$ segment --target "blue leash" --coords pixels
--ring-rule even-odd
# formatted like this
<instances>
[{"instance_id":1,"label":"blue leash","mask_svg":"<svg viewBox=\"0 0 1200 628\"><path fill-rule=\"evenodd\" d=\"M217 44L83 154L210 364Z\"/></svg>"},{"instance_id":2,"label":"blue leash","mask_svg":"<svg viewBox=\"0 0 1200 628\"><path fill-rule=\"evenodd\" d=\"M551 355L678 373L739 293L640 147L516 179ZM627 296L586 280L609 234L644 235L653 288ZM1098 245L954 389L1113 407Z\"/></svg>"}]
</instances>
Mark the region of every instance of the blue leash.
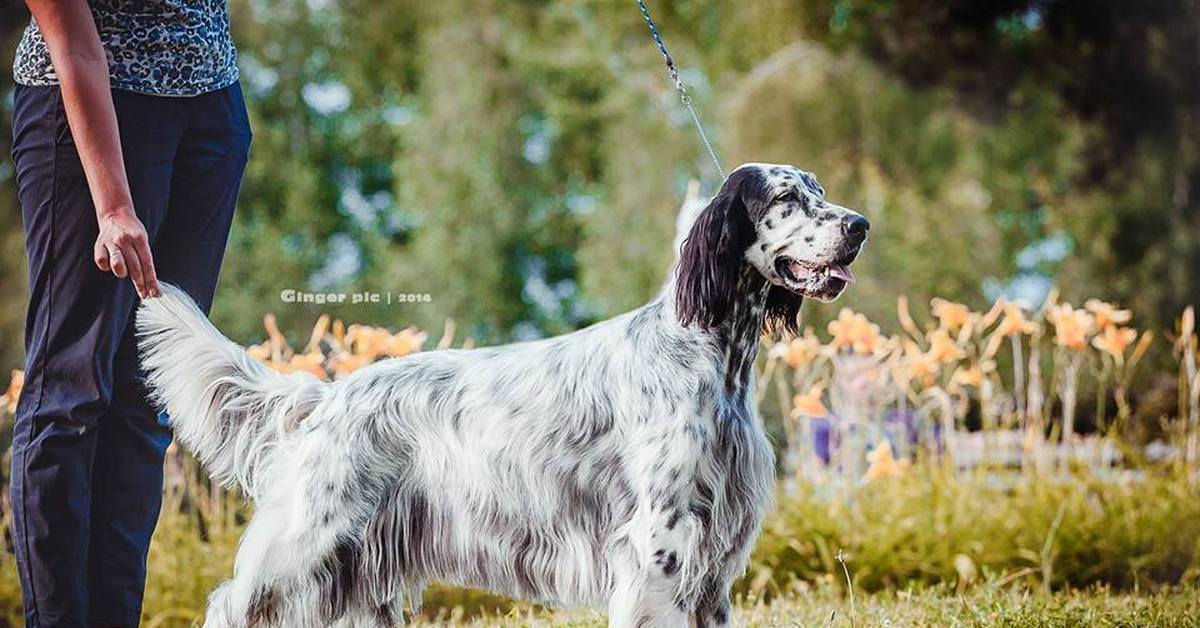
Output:
<instances>
[{"instance_id":1,"label":"blue leash","mask_svg":"<svg viewBox=\"0 0 1200 628\"><path fill-rule=\"evenodd\" d=\"M716 168L717 172L723 180L725 176L723 169L705 132L692 100L680 78L678 70L663 41L652 19L644 0L636 0L641 12L648 26L653 39L664 59L668 74L680 95L680 100L690 114L704 146Z\"/></svg>"}]
</instances>

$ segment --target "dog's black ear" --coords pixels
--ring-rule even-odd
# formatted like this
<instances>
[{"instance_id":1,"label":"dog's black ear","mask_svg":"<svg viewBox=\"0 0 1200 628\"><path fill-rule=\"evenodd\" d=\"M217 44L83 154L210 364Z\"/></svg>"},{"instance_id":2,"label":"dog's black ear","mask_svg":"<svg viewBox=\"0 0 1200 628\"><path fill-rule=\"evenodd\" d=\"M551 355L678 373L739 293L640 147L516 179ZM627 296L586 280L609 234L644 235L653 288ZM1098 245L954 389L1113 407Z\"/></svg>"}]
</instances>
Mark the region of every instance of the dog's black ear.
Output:
<instances>
[{"instance_id":1,"label":"dog's black ear","mask_svg":"<svg viewBox=\"0 0 1200 628\"><path fill-rule=\"evenodd\" d=\"M764 331L771 333L781 333L785 332L794 335L798 335L800 331L799 312L803 301L803 297L779 286L772 286L769 290L766 298L764 322Z\"/></svg>"},{"instance_id":2,"label":"dog's black ear","mask_svg":"<svg viewBox=\"0 0 1200 628\"><path fill-rule=\"evenodd\" d=\"M694 322L707 329L722 323L730 315L736 296L737 284L745 250L754 240L754 225L750 218L746 203L747 196L755 203L760 190L752 189L758 174L747 169L740 169L730 175L717 195L696 219L682 247L676 287L676 305L678 318L685 327Z\"/></svg>"}]
</instances>

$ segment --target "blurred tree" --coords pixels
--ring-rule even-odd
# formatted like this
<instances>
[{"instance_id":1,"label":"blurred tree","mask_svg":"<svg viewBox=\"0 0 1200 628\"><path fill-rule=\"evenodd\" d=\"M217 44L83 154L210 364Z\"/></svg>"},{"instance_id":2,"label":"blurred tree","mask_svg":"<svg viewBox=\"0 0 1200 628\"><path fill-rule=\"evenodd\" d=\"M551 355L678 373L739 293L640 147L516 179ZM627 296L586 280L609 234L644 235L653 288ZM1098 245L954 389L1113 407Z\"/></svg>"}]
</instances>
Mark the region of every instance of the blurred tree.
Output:
<instances>
[{"instance_id":1,"label":"blurred tree","mask_svg":"<svg viewBox=\"0 0 1200 628\"><path fill-rule=\"evenodd\" d=\"M482 343L563 332L639 304L660 288L669 262L675 212L689 178L717 183L634 5L596 0L493 2L231 0L255 139L214 317L237 340L259 340L262 312L274 310L298 343L304 327L324 310L350 321L436 328L451 315ZM844 302L889 321L896 294L909 293L916 305L935 294L978 304L999 293L1038 294L1055 276L1072 297L1100 295L1134 306L1143 319L1161 324L1198 295L1198 222L1197 8L1186 0L1147 3L1022 1L921 3L905 0L762 0L728 3L711 0L654 0L650 4L726 164L765 159L795 163L818 173L833 197L868 212L876 225L858 286ZM24 294L23 250L10 165L0 171L0 256L4 294ZM431 293L433 303L392 306L283 304L278 293L285 289ZM0 358L18 362L25 301L16 295L0 305ZM7 66L27 13L11 4L0 13L0 64ZM818 323L831 309L812 305L806 315ZM6 125L11 97L0 108Z\"/></svg>"},{"instance_id":2,"label":"blurred tree","mask_svg":"<svg viewBox=\"0 0 1200 628\"><path fill-rule=\"evenodd\" d=\"M859 263L861 284L834 307L809 307L819 321L846 304L886 321L893 317L896 295L906 293L918 308L934 296L947 296L981 306L990 297L989 284L1022 272L1017 251L1052 234L1039 220L1040 203L1029 191L1045 182L1067 180L1076 164L1071 151L1079 145L1078 127L1060 119L1061 107L1052 95L1035 94L1036 103L990 123L982 123L954 107L954 95L945 89L917 90L852 53L832 54L816 44L794 43L757 64L725 102L727 148L735 160L793 161L817 171L832 199L863 211L873 220L875 240Z\"/></svg>"},{"instance_id":3,"label":"blurred tree","mask_svg":"<svg viewBox=\"0 0 1200 628\"><path fill-rule=\"evenodd\" d=\"M806 34L837 48L853 46L918 88L947 85L962 97L963 106L987 121L1026 106L1033 88L1057 94L1068 110L1087 124L1086 144L1078 151L1085 164L1055 197L1072 197L1065 207L1049 206L1045 220L1070 231L1078 248L1064 269L1068 291L1077 297L1088 290L1130 303L1150 322L1167 325L1185 304L1200 302L1200 177L1200 81L1195 80L1200 61L1200 4L1192 0L1163 0L1154 2L1021 0L929 3L911 1L841 0L832 3L801 1ZM1030 190L1047 202L1044 190Z\"/></svg>"}]
</instances>

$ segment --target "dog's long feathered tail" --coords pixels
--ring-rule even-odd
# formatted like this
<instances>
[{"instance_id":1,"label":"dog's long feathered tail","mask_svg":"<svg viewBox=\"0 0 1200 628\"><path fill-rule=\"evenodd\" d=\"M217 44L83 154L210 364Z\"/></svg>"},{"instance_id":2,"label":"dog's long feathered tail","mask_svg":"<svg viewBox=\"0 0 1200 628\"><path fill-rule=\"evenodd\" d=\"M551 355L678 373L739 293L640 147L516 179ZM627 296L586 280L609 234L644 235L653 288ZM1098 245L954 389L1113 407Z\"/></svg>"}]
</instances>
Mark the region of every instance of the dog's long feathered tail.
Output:
<instances>
[{"instance_id":1,"label":"dog's long feathered tail","mask_svg":"<svg viewBox=\"0 0 1200 628\"><path fill-rule=\"evenodd\" d=\"M205 465L214 478L228 485L236 484L254 498L256 481L263 475L280 440L323 399L328 385L308 373L284 374L272 370L248 355L243 348L222 336L186 293L173 286L160 283L162 295L144 300L137 313L137 331L140 356L152 402L166 410L179 440Z\"/></svg>"}]
</instances>

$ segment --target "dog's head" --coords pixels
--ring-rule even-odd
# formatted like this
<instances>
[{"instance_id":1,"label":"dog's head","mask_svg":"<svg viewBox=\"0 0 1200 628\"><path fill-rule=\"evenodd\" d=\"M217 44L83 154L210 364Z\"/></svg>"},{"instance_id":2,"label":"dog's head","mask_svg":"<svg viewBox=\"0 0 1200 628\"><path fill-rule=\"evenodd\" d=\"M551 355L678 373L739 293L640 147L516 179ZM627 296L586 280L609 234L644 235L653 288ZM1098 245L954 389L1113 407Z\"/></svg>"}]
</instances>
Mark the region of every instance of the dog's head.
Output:
<instances>
[{"instance_id":1,"label":"dog's head","mask_svg":"<svg viewBox=\"0 0 1200 628\"><path fill-rule=\"evenodd\" d=\"M677 308L682 324L696 323L711 328L728 318L737 297L738 279L745 263L751 265L771 286L767 299L767 325L796 331L798 310L804 296L826 301L836 299L854 278L849 267L866 241L869 223L862 215L826 200L823 189L812 174L789 165L745 164L734 171L692 226L681 253L677 286Z\"/></svg>"}]
</instances>

